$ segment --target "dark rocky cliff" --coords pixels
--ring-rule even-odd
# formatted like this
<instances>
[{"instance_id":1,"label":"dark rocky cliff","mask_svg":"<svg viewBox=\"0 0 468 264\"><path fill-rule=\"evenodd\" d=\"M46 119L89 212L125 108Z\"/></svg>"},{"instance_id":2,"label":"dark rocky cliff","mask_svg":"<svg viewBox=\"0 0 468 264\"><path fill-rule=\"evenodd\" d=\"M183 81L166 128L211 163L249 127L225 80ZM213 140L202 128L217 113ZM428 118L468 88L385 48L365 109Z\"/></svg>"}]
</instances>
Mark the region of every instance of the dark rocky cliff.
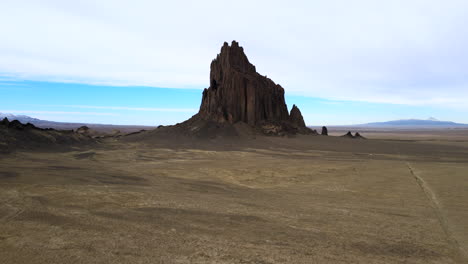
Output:
<instances>
[{"instance_id":1,"label":"dark rocky cliff","mask_svg":"<svg viewBox=\"0 0 468 264\"><path fill-rule=\"evenodd\" d=\"M284 89L279 85L275 84L272 80L257 73L254 65L250 63L243 50L237 42L233 41L230 47L226 42L221 49L221 52L211 64L210 81L210 87L204 90L199 114L204 118L221 122L235 123L241 121L253 126L258 125L265 121L281 122L290 120L286 104L284 98Z\"/></svg>"},{"instance_id":2,"label":"dark rocky cliff","mask_svg":"<svg viewBox=\"0 0 468 264\"><path fill-rule=\"evenodd\" d=\"M250 63L242 47L234 40L231 45L225 42L216 58L211 62L210 73L210 87L203 90L202 102L198 113L188 120L175 126L176 132L171 128L158 129L170 133L180 133L202 137L211 137L224 134L228 135L239 134L239 126L244 133L249 126L250 130L272 135L301 134L311 134L316 133L306 127L303 117L299 109L294 105L289 114L284 95L284 89L270 79L257 73L255 66Z\"/></svg>"}]
</instances>

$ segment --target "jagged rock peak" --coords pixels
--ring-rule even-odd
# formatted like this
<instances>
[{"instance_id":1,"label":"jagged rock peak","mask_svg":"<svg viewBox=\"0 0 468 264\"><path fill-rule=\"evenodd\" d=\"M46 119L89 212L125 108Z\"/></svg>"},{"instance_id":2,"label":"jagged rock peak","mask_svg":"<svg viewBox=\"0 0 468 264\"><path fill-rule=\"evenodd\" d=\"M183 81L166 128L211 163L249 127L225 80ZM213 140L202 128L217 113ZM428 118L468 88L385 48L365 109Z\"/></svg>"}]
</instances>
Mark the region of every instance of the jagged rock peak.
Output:
<instances>
[{"instance_id":1,"label":"jagged rock peak","mask_svg":"<svg viewBox=\"0 0 468 264\"><path fill-rule=\"evenodd\" d=\"M234 41L230 45L225 42L221 48L221 51L211 63L210 76L210 86L203 91L202 100L198 113L188 120L176 125L173 129L180 129L181 133L203 137L217 133L221 135L246 134L254 134L258 132L269 135L276 135L280 136L298 134L317 134L316 132L306 127L303 117L297 106L293 106L290 113L286 104L284 96L285 91L280 85L275 83L270 79L256 72L255 66L251 64L238 42ZM251 132L246 133L247 129Z\"/></svg>"},{"instance_id":2,"label":"jagged rock peak","mask_svg":"<svg viewBox=\"0 0 468 264\"><path fill-rule=\"evenodd\" d=\"M292 124L297 126L298 127L305 127L305 123L303 117L299 108L294 104L290 112L290 120Z\"/></svg>"},{"instance_id":3,"label":"jagged rock peak","mask_svg":"<svg viewBox=\"0 0 468 264\"><path fill-rule=\"evenodd\" d=\"M223 70L228 70L229 68L233 68L240 72L249 73L255 73L256 69L254 65L250 63L241 46L239 46L239 43L233 40L230 47L226 41L221 48L221 52L217 55L216 59L212 61L211 66L210 79L213 80L213 78L222 75Z\"/></svg>"}]
</instances>

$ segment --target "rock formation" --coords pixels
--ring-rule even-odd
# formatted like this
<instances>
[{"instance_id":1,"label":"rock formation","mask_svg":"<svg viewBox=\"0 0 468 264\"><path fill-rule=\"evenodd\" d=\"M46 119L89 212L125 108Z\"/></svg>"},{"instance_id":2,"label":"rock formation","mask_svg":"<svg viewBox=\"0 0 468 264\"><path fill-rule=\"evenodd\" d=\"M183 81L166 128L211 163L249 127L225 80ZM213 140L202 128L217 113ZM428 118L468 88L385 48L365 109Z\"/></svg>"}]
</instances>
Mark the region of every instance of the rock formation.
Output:
<instances>
[{"instance_id":1,"label":"rock formation","mask_svg":"<svg viewBox=\"0 0 468 264\"><path fill-rule=\"evenodd\" d=\"M90 128L86 126L83 126L79 127L76 131L76 133L81 134L88 134L90 132Z\"/></svg>"},{"instance_id":2,"label":"rock formation","mask_svg":"<svg viewBox=\"0 0 468 264\"><path fill-rule=\"evenodd\" d=\"M234 40L230 46L225 42L216 58L211 62L210 82L210 86L203 91L202 100L199 113L184 123L194 124L201 120L223 124L234 124L240 122L246 123L251 127L266 130L268 134L309 133L313 132L306 127L300 110L294 105L289 115L284 96L284 90L280 85L276 84L270 79L257 73L255 66L250 63L242 47Z\"/></svg>"},{"instance_id":3,"label":"rock formation","mask_svg":"<svg viewBox=\"0 0 468 264\"><path fill-rule=\"evenodd\" d=\"M302 115L300 109L295 105L294 104L290 112L289 118L291 123L296 126L299 127L304 127L306 126Z\"/></svg>"},{"instance_id":4,"label":"rock formation","mask_svg":"<svg viewBox=\"0 0 468 264\"><path fill-rule=\"evenodd\" d=\"M321 135L329 136L328 135L328 130L326 126L323 126L322 128Z\"/></svg>"},{"instance_id":5,"label":"rock formation","mask_svg":"<svg viewBox=\"0 0 468 264\"><path fill-rule=\"evenodd\" d=\"M24 124L17 120L10 121L6 118L5 118L0 122L0 126L4 127L4 128L20 130L28 129L32 129L41 130L38 128L30 123Z\"/></svg>"},{"instance_id":6,"label":"rock formation","mask_svg":"<svg viewBox=\"0 0 468 264\"><path fill-rule=\"evenodd\" d=\"M351 131L349 131L344 135L341 137L354 138L353 133L352 135Z\"/></svg>"},{"instance_id":7,"label":"rock formation","mask_svg":"<svg viewBox=\"0 0 468 264\"><path fill-rule=\"evenodd\" d=\"M343 137L357 139L365 139L365 137L361 136L359 132L356 132L354 136L351 132L352 131L348 131L345 135L341 136Z\"/></svg>"},{"instance_id":8,"label":"rock formation","mask_svg":"<svg viewBox=\"0 0 468 264\"><path fill-rule=\"evenodd\" d=\"M90 144L94 142L91 138L84 135L77 134L70 130L55 130L49 128L45 129L37 127L30 123L24 124L17 120L10 121L5 117L0 123L0 153L8 153L17 149L23 148L30 149L49 149L53 147L60 147L61 149L69 147L73 145Z\"/></svg>"},{"instance_id":9,"label":"rock formation","mask_svg":"<svg viewBox=\"0 0 468 264\"><path fill-rule=\"evenodd\" d=\"M0 125L7 126L8 126L9 122L8 118L5 117L0 123Z\"/></svg>"},{"instance_id":10,"label":"rock formation","mask_svg":"<svg viewBox=\"0 0 468 264\"><path fill-rule=\"evenodd\" d=\"M366 138L362 136L362 134L361 136L359 132L356 132L354 136L354 138L360 139L364 139Z\"/></svg>"}]
</instances>

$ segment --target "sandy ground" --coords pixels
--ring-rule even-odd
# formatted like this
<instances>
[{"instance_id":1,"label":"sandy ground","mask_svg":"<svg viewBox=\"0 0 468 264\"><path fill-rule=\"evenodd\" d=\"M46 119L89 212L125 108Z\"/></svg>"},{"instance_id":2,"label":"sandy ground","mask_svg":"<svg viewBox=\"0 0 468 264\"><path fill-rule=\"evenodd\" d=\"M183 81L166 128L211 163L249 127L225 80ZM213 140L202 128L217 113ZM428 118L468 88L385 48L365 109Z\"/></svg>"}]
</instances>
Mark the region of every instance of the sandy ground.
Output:
<instances>
[{"instance_id":1,"label":"sandy ground","mask_svg":"<svg viewBox=\"0 0 468 264\"><path fill-rule=\"evenodd\" d=\"M295 138L266 137L238 142L171 142L156 139L150 142L108 140L95 147L64 152L18 152L0 157L0 263L467 263L468 237L468 133L454 136L433 132L440 136L418 138L413 135L380 135L384 139L356 140L336 137L302 136ZM378 139L379 135L366 135Z\"/></svg>"}]
</instances>

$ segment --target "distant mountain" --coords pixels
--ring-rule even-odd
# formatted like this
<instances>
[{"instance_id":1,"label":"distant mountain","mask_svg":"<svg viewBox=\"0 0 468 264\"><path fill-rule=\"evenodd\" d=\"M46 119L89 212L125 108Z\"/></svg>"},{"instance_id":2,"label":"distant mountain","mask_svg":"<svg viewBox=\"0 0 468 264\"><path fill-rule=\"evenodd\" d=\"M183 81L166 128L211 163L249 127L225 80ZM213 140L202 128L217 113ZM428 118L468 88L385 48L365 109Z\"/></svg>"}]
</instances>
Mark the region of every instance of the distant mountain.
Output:
<instances>
[{"instance_id":1,"label":"distant mountain","mask_svg":"<svg viewBox=\"0 0 468 264\"><path fill-rule=\"evenodd\" d=\"M11 121L13 120L17 120L24 124L29 123L45 121L43 120L42 120L34 118L24 115L17 115L6 113L0 113L0 119L2 119L6 118Z\"/></svg>"},{"instance_id":2,"label":"distant mountain","mask_svg":"<svg viewBox=\"0 0 468 264\"><path fill-rule=\"evenodd\" d=\"M357 126L376 127L468 127L468 124L457 123L450 121L440 121L432 117L426 120L416 119L394 120L395 121L380 122L376 122L364 124L357 125Z\"/></svg>"},{"instance_id":3,"label":"distant mountain","mask_svg":"<svg viewBox=\"0 0 468 264\"><path fill-rule=\"evenodd\" d=\"M112 132L115 130L119 130L120 132L127 133L135 132L141 130L147 130L155 128L155 126L122 125L99 124L85 123L77 123L59 122L44 120L39 119L24 115L16 115L8 113L0 113L0 121L6 117L9 121L17 120L24 124L30 123L40 128L52 128L60 130L75 130L82 126L86 126L96 131L103 132Z\"/></svg>"},{"instance_id":4,"label":"distant mountain","mask_svg":"<svg viewBox=\"0 0 468 264\"><path fill-rule=\"evenodd\" d=\"M43 128L65 129L72 129L77 128L85 124L77 123L57 122L53 121L43 120L24 115L16 115L8 113L0 113L0 119L2 119L6 118L10 121L17 120L24 124L29 123L31 123L38 127Z\"/></svg>"}]
</instances>

